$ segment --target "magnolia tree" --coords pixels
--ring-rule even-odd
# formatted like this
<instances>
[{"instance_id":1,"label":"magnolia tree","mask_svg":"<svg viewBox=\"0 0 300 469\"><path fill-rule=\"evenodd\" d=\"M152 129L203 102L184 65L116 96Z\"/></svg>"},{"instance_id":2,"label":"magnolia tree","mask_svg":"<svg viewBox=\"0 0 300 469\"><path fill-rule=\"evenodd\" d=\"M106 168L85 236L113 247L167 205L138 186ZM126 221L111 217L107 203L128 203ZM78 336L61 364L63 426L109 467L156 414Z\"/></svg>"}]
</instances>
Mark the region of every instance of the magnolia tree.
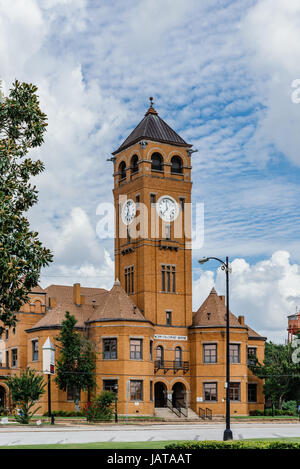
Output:
<instances>
[{"instance_id":1,"label":"magnolia tree","mask_svg":"<svg viewBox=\"0 0 300 469\"><path fill-rule=\"evenodd\" d=\"M0 320L4 326L15 326L16 318L14 311L18 311L23 303L28 301L28 294L33 287L37 285L41 268L49 264L52 260L52 254L48 249L44 248L38 238L38 233L30 229L29 222L25 215L28 211L37 201L38 195L36 187L30 183L32 178L44 170L44 164L39 160L34 160L27 156L28 152L33 148L41 146L46 128L46 115L40 110L36 86L15 81L7 96L0 94L0 286Z\"/></svg>"}]
</instances>

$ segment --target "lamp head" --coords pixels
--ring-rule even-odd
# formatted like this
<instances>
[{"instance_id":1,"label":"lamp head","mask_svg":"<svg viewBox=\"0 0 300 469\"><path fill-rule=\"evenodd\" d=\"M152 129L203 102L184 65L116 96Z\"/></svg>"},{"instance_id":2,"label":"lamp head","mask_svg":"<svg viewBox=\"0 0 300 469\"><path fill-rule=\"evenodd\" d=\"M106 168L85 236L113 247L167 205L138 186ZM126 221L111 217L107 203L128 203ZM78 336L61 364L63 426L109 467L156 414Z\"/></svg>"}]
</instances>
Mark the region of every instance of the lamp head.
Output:
<instances>
[{"instance_id":1,"label":"lamp head","mask_svg":"<svg viewBox=\"0 0 300 469\"><path fill-rule=\"evenodd\" d=\"M205 257L203 258L198 260L199 264L201 264L201 265L207 262L208 262L209 259Z\"/></svg>"}]
</instances>

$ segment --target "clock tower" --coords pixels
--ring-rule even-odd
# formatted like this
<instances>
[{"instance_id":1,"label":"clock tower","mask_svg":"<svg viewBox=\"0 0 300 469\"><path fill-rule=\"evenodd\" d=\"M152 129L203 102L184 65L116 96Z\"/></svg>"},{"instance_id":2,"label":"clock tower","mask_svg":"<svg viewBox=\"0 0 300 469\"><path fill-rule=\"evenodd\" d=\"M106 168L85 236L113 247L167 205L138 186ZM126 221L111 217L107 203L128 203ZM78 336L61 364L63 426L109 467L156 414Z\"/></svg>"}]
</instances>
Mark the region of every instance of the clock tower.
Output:
<instances>
[{"instance_id":1,"label":"clock tower","mask_svg":"<svg viewBox=\"0 0 300 469\"><path fill-rule=\"evenodd\" d=\"M191 209L191 146L187 143L159 117L150 97L150 106L143 119L113 154L114 168L114 200L116 212L115 253L115 275L120 281L124 289L146 318L156 326L156 333L160 335L170 334L187 336L187 327L192 324L192 284L190 227Z\"/></svg>"}]
</instances>

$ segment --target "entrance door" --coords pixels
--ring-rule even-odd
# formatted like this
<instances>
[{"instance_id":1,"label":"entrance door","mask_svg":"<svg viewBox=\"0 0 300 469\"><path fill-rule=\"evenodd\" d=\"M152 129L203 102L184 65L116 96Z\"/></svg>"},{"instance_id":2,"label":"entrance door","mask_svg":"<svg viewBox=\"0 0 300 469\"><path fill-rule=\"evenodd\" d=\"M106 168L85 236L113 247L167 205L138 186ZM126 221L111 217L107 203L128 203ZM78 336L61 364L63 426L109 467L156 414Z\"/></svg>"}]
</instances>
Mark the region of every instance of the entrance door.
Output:
<instances>
[{"instance_id":1,"label":"entrance door","mask_svg":"<svg viewBox=\"0 0 300 469\"><path fill-rule=\"evenodd\" d=\"M5 390L3 386L0 386L0 409L4 409L5 407Z\"/></svg>"},{"instance_id":2,"label":"entrance door","mask_svg":"<svg viewBox=\"0 0 300 469\"><path fill-rule=\"evenodd\" d=\"M155 385L155 407L165 407L166 405L166 386L164 383L160 382L156 382Z\"/></svg>"},{"instance_id":3,"label":"entrance door","mask_svg":"<svg viewBox=\"0 0 300 469\"><path fill-rule=\"evenodd\" d=\"M172 403L173 407L180 408L185 407L185 393L186 389L183 383L179 382L178 382L176 383L175 383L172 389L173 390L172 399Z\"/></svg>"}]
</instances>

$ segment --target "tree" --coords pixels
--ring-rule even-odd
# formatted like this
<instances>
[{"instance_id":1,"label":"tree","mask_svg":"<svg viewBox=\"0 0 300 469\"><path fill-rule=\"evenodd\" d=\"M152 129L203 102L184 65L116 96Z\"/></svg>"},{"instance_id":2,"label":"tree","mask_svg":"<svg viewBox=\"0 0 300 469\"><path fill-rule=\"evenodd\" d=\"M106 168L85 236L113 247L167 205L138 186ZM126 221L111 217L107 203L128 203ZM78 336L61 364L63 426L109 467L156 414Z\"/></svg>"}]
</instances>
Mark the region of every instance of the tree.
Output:
<instances>
[{"instance_id":1,"label":"tree","mask_svg":"<svg viewBox=\"0 0 300 469\"><path fill-rule=\"evenodd\" d=\"M265 347L265 354L264 363L262 364L257 361L254 365L249 365L249 367L253 373L261 379L265 379L264 390L265 397L270 399L274 408L281 409L285 397L290 398L299 387L300 379L300 368L299 363L296 363L292 356L293 356L294 349L291 344L275 344L271 342L266 342Z\"/></svg>"},{"instance_id":2,"label":"tree","mask_svg":"<svg viewBox=\"0 0 300 469\"><path fill-rule=\"evenodd\" d=\"M42 375L38 375L35 371L27 368L26 370L21 372L20 376L15 375L8 377L7 384L10 390L13 403L20 406L20 414L14 418L21 424L28 424L33 416L39 409L40 407L31 412L31 408L36 405L36 402L45 391L44 387L45 387L44 379Z\"/></svg>"},{"instance_id":3,"label":"tree","mask_svg":"<svg viewBox=\"0 0 300 469\"><path fill-rule=\"evenodd\" d=\"M59 335L56 339L59 343L60 353L56 361L56 374L55 381L59 388L64 391L71 389L75 394L75 405L77 411L78 409L79 395L81 390L86 391L92 390L96 384L95 378L96 356L94 349L93 344L79 333L75 331L75 326L77 322L74 316L66 311L65 319L62 323L61 331Z\"/></svg>"},{"instance_id":4,"label":"tree","mask_svg":"<svg viewBox=\"0 0 300 469\"><path fill-rule=\"evenodd\" d=\"M19 310L22 304L29 301L28 295L32 288L37 285L41 268L49 264L52 260L52 254L48 249L44 248L37 237L38 233L30 230L29 221L24 215L37 201L37 188L30 183L31 177L36 176L44 170L44 164L39 160L34 161L25 155L33 148L41 146L46 128L46 116L41 110L36 92L38 88L31 84L15 82L7 97L0 95L0 285L0 319L3 324L10 327L15 325L16 319L14 312ZM4 331L2 326L0 332Z\"/></svg>"}]
</instances>

